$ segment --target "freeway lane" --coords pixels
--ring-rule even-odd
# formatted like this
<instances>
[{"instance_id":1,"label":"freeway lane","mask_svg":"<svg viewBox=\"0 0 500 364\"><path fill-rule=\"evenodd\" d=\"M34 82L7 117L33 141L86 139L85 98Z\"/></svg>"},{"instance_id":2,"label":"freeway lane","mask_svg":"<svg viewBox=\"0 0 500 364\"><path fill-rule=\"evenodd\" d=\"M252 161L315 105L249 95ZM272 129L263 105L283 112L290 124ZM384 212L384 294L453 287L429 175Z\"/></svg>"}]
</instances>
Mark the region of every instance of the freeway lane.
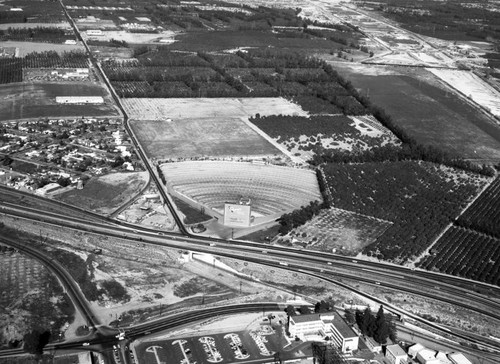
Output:
<instances>
[{"instance_id":1,"label":"freeway lane","mask_svg":"<svg viewBox=\"0 0 500 364\"><path fill-rule=\"evenodd\" d=\"M500 320L500 302L478 293L463 288L454 284L455 276L451 282L442 279L442 275L438 275L430 272L412 271L407 268L398 269L394 266L371 262L360 261L352 262L352 258L335 256L323 253L318 254L308 251L264 245L266 253L262 253L262 244L235 245L231 242L217 243L214 247L211 239L201 239L177 236L169 238L152 234L141 234L115 226L88 222L45 212L43 216L32 210L7 206L2 206L0 212L34 220L47 222L59 226L63 226L104 235L124 238L151 244L179 249L188 250L246 260L252 255L260 262L270 262L289 261L303 267L306 263L309 268L325 267L329 269L328 263L335 264L335 268L347 278L374 284L378 282L382 285L441 301L447 300L461 306L486 315L494 319ZM434 292L421 292L421 287L427 287L432 282ZM366 278L366 272L362 269L369 269L373 271L372 278Z\"/></svg>"},{"instance_id":2,"label":"freeway lane","mask_svg":"<svg viewBox=\"0 0 500 364\"><path fill-rule=\"evenodd\" d=\"M484 296L438 280L419 276L417 272L406 269L406 276L402 276L399 271L393 272L391 266L381 265L380 272L373 265L369 269L373 271L372 277L365 275L363 270L367 269L362 261L352 262L352 258L336 260L336 256L321 257L309 256L298 250L285 249L269 250L270 246L266 246L267 254L262 253L262 246L233 246L232 242L210 246L206 239L201 239L178 237L174 240L159 236L155 234L141 234L102 224L92 224L61 216L52 216L46 213L42 216L36 213L27 211L23 209L3 206L1 212L36 220L49 222L58 226L64 226L105 235L119 237L156 245L194 251L250 261L251 260L257 263L278 266L284 269L291 269L293 265L305 269L309 272L327 271L341 278L346 278L373 284L377 282L386 287L408 292L440 301L455 304L498 320L500 319L500 304L496 301ZM277 263L285 261L290 262L288 268ZM435 292L421 292L424 287L431 288Z\"/></svg>"}]
</instances>

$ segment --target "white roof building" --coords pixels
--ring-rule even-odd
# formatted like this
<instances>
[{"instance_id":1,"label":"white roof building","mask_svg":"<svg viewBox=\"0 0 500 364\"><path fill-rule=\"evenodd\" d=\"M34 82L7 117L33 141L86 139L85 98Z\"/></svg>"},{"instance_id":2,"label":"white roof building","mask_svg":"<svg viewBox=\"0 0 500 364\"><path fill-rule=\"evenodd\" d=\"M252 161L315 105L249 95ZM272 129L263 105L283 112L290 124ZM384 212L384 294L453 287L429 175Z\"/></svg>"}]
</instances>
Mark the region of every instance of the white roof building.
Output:
<instances>
[{"instance_id":1,"label":"white roof building","mask_svg":"<svg viewBox=\"0 0 500 364\"><path fill-rule=\"evenodd\" d=\"M326 337L330 337L334 343L338 346L343 353L350 352L358 349L359 339L358 335L346 323L337 312L333 311L321 314L311 314L292 316L290 318L289 332L293 337L297 337L304 341L321 341Z\"/></svg>"},{"instance_id":2,"label":"white roof building","mask_svg":"<svg viewBox=\"0 0 500 364\"><path fill-rule=\"evenodd\" d=\"M453 353L448 355L448 357L453 364L472 364L472 362L468 359L466 358L464 354L457 352L458 353Z\"/></svg>"},{"instance_id":3,"label":"white roof building","mask_svg":"<svg viewBox=\"0 0 500 364\"><path fill-rule=\"evenodd\" d=\"M408 355L413 358L415 358L418 352L426 348L422 345L423 344L417 343L413 345L408 349Z\"/></svg>"},{"instance_id":4,"label":"white roof building","mask_svg":"<svg viewBox=\"0 0 500 364\"><path fill-rule=\"evenodd\" d=\"M440 364L439 359L436 358L436 356L437 352L433 350L425 348L425 349L420 350L417 354L416 358L419 363L424 364Z\"/></svg>"},{"instance_id":5,"label":"white roof building","mask_svg":"<svg viewBox=\"0 0 500 364\"><path fill-rule=\"evenodd\" d=\"M406 364L408 359L408 355L407 354L399 345L395 344L393 345L388 345L386 348L386 352L385 357L389 360L391 364Z\"/></svg>"}]
</instances>

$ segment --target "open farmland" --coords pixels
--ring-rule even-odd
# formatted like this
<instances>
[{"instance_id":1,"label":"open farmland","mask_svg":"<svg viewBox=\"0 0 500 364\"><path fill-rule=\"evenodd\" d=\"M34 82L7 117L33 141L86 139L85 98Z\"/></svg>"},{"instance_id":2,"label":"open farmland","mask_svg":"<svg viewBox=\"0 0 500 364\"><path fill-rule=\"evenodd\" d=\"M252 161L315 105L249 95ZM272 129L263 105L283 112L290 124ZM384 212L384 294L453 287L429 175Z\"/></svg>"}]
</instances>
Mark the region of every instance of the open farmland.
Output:
<instances>
[{"instance_id":1,"label":"open farmland","mask_svg":"<svg viewBox=\"0 0 500 364\"><path fill-rule=\"evenodd\" d=\"M381 75L377 75L373 71L381 68L368 69L343 67L339 72L346 75L356 88L363 94L368 95L373 102L391 116L395 124L401 127L409 136L414 138L420 143L434 146L467 159L496 163L500 160L500 130L484 115L448 90L436 87L422 79L429 76L428 72L424 74L418 73L423 71L411 70L412 75L395 74L395 72L389 72L384 68Z\"/></svg>"},{"instance_id":2,"label":"open farmland","mask_svg":"<svg viewBox=\"0 0 500 364\"><path fill-rule=\"evenodd\" d=\"M237 118L218 117L189 119L176 118L170 121L162 120L136 120L129 123L149 157L161 160L206 157L258 157L273 156L281 153L274 146L252 129L243 121Z\"/></svg>"},{"instance_id":3,"label":"open farmland","mask_svg":"<svg viewBox=\"0 0 500 364\"><path fill-rule=\"evenodd\" d=\"M327 210L323 210L316 216L305 224L296 228L286 235L278 239L278 244L291 244L295 246L307 247L309 249L348 255L356 255L366 246L374 242L391 224L390 222L339 209L333 207Z\"/></svg>"},{"instance_id":4,"label":"open farmland","mask_svg":"<svg viewBox=\"0 0 500 364\"><path fill-rule=\"evenodd\" d=\"M85 50L82 44L78 44L74 45L70 44L59 44L30 42L14 41L0 41L0 47L12 47L17 48L19 52L18 55L19 57L23 57L33 52L37 52L54 51L61 55L66 52L75 51L83 51Z\"/></svg>"},{"instance_id":5,"label":"open farmland","mask_svg":"<svg viewBox=\"0 0 500 364\"><path fill-rule=\"evenodd\" d=\"M63 83L8 84L0 86L0 97L3 101L0 105L0 121L32 118L49 117L80 116L84 115L89 116L117 116L118 112L117 108L111 104L111 99L108 95L106 89L99 85L84 83ZM107 102L101 105L79 104L56 104L56 96L103 96Z\"/></svg>"},{"instance_id":6,"label":"open farmland","mask_svg":"<svg viewBox=\"0 0 500 364\"><path fill-rule=\"evenodd\" d=\"M299 106L282 98L219 98L215 99L211 98L183 99L147 99L143 98L137 99L130 98L121 100L123 105L130 118L139 120L176 119L191 119L212 117L215 118L247 118L258 113L262 116L269 115L308 115Z\"/></svg>"},{"instance_id":7,"label":"open farmland","mask_svg":"<svg viewBox=\"0 0 500 364\"><path fill-rule=\"evenodd\" d=\"M113 212L136 196L147 183L147 172L139 172L137 173L115 173L93 178L87 182L82 190L75 189L56 195L55 199L59 200L78 207L95 212L107 215Z\"/></svg>"},{"instance_id":8,"label":"open farmland","mask_svg":"<svg viewBox=\"0 0 500 364\"><path fill-rule=\"evenodd\" d=\"M481 79L473 73L469 71L457 70L433 69L428 69L432 73L467 97L468 97L495 116L500 117L500 92Z\"/></svg>"},{"instance_id":9,"label":"open farmland","mask_svg":"<svg viewBox=\"0 0 500 364\"><path fill-rule=\"evenodd\" d=\"M421 268L438 271L443 273L455 275L496 285L500 284L500 240L478 232L460 227L451 226L432 248L429 255L427 255L417 264Z\"/></svg>"},{"instance_id":10,"label":"open farmland","mask_svg":"<svg viewBox=\"0 0 500 364\"><path fill-rule=\"evenodd\" d=\"M477 175L422 162L396 162L392 163L366 163L349 165L345 164L326 164L323 168L331 194L333 206L343 209L389 221L394 223L374 243L364 248L362 253L382 259L402 263L415 258L425 250L431 243L458 214L486 183L485 178Z\"/></svg>"}]
</instances>

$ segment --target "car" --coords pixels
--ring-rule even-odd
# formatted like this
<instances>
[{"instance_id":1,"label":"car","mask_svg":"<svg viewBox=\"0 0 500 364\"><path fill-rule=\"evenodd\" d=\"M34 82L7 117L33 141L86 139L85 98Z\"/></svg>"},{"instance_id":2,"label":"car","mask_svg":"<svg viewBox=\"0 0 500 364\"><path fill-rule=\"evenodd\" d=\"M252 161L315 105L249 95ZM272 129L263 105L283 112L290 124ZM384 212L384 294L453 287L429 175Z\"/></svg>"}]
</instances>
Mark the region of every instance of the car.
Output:
<instances>
[{"instance_id":1,"label":"car","mask_svg":"<svg viewBox=\"0 0 500 364\"><path fill-rule=\"evenodd\" d=\"M380 282L376 281L375 283L376 285L380 285Z\"/></svg>"},{"instance_id":2,"label":"car","mask_svg":"<svg viewBox=\"0 0 500 364\"><path fill-rule=\"evenodd\" d=\"M357 263L359 261L355 260L352 260L353 263Z\"/></svg>"},{"instance_id":3,"label":"car","mask_svg":"<svg viewBox=\"0 0 500 364\"><path fill-rule=\"evenodd\" d=\"M81 345L83 346L88 346L91 344L88 342L86 342Z\"/></svg>"}]
</instances>

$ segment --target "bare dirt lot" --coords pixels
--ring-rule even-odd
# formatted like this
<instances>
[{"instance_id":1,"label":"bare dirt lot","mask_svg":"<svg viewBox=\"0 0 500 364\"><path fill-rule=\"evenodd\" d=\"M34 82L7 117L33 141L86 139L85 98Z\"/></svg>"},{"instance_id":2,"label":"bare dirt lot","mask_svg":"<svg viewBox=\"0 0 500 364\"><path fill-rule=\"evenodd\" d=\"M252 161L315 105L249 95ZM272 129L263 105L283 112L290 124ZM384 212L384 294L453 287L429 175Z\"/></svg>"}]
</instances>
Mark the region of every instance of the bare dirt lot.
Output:
<instances>
[{"instance_id":1,"label":"bare dirt lot","mask_svg":"<svg viewBox=\"0 0 500 364\"><path fill-rule=\"evenodd\" d=\"M225 117L236 118L245 118L256 115L258 112L261 116L270 115L292 115L307 116L307 113L301 109L301 107L282 98L175 98L164 99L132 98L122 99L122 104L129 115L131 119L147 120L164 119L169 118L173 119L180 118L202 118L213 117L221 118Z\"/></svg>"},{"instance_id":2,"label":"bare dirt lot","mask_svg":"<svg viewBox=\"0 0 500 364\"><path fill-rule=\"evenodd\" d=\"M161 120L153 121L134 121L130 124L149 157L158 159L177 158L185 158L205 156L227 157L240 156L272 156L281 152L248 126L240 119L234 119L218 117L212 118L186 119L175 119L169 122Z\"/></svg>"},{"instance_id":3,"label":"bare dirt lot","mask_svg":"<svg viewBox=\"0 0 500 364\"><path fill-rule=\"evenodd\" d=\"M147 172L139 172L137 173L114 173L92 179L86 184L82 190L74 189L55 196L56 199L81 208L106 215L111 213L135 196L145 185L148 179Z\"/></svg>"}]
</instances>

